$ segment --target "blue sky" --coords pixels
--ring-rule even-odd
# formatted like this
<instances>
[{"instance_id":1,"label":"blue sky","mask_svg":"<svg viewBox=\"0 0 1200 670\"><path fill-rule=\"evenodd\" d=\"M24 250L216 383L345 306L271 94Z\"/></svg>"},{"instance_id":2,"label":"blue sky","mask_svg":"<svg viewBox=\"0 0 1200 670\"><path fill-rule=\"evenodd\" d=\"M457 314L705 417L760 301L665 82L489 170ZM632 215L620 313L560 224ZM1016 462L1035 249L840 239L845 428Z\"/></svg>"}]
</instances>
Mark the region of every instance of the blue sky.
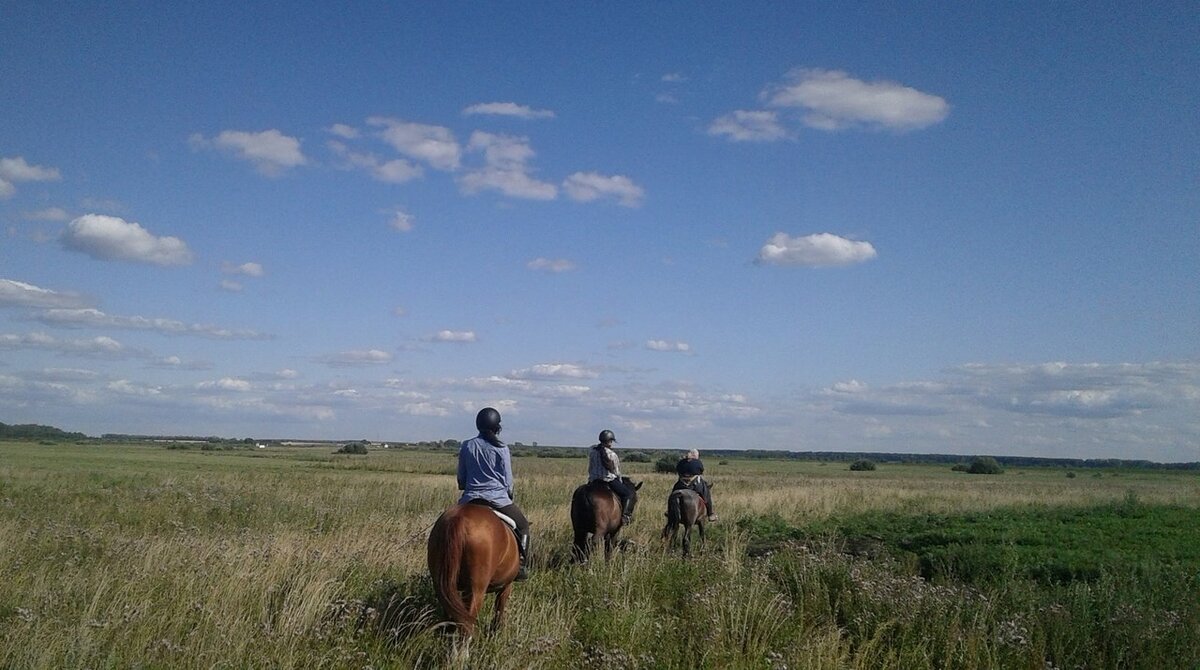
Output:
<instances>
[{"instance_id":1,"label":"blue sky","mask_svg":"<svg viewBox=\"0 0 1200 670\"><path fill-rule=\"evenodd\" d=\"M819 6L787 3L358 4L352 8L246 3L15 3L0 9L0 420L84 431L344 439L417 440L467 437L478 407L500 408L507 440L584 446L609 427L627 448L757 448L1200 460L1200 15L1190 3L1002 3Z\"/></svg>"}]
</instances>

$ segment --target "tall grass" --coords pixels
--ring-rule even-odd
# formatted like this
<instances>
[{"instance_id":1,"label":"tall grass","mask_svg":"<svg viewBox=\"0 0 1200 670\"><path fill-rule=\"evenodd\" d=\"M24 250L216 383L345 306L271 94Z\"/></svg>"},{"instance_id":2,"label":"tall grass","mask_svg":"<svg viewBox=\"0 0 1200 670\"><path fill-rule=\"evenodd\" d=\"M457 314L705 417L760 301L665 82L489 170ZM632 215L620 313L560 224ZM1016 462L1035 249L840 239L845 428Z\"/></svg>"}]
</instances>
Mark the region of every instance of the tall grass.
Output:
<instances>
[{"instance_id":1,"label":"tall grass","mask_svg":"<svg viewBox=\"0 0 1200 670\"><path fill-rule=\"evenodd\" d=\"M886 554L850 556L836 540L761 544L764 517L792 527L884 510L921 514L1096 505L1196 505L1200 484L1185 473L1137 473L1068 479L1056 470L1013 472L985 481L934 467L881 465L876 472L853 473L812 463L739 462L711 469L722 515L703 554L689 561L663 551L657 538L671 478L634 463L636 476L646 479L629 549L609 562L569 563L569 494L585 474L583 460L517 458L518 497L534 527L534 578L519 585L509 604L507 627L472 641L469 655L457 654L439 621L424 565L424 534L440 510L456 499L452 453L373 452L367 457L338 456L312 449L254 452L202 452L154 448L0 443L0 667L545 668L1040 668L1190 668L1200 664L1200 572L1195 565L1102 571L1097 579L1049 586L1026 579L1017 565L985 583L921 579L914 565Z\"/></svg>"}]
</instances>

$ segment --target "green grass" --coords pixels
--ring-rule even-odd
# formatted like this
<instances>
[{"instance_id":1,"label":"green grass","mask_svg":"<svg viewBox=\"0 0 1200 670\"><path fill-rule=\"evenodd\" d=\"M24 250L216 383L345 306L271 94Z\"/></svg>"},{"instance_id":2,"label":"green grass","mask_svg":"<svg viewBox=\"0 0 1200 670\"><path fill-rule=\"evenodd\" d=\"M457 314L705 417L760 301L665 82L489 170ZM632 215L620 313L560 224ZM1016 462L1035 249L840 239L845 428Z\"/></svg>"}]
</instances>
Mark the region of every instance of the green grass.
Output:
<instances>
[{"instance_id":1,"label":"green grass","mask_svg":"<svg viewBox=\"0 0 1200 670\"><path fill-rule=\"evenodd\" d=\"M660 515L673 478L652 473L652 462L630 465L645 484L637 519L627 534L635 545L609 563L569 564L568 497L587 467L578 459L517 458L518 497L534 527L534 577L516 588L505 629L475 639L468 658L456 653L439 621L424 563L424 533L437 514L456 498L453 452L372 451L368 456L335 456L330 448L206 451L140 446L0 442L0 668L114 667L431 668L1196 668L1200 663L1200 571L1194 522L1200 487L1194 474L1152 471L1067 479L1059 469L1030 469L987 478L959 475L944 467L882 464L872 473L808 462L737 461L711 468L721 518L700 555L689 561L659 546Z\"/></svg>"}]
</instances>

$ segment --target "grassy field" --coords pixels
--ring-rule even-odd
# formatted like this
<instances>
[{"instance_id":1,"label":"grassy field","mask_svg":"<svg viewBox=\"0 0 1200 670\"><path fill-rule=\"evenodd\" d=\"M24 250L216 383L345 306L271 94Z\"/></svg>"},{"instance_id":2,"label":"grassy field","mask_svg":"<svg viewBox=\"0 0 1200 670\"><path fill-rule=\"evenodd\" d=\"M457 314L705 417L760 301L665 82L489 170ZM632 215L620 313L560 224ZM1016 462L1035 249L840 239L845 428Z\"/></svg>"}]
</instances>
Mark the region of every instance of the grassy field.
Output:
<instances>
[{"instance_id":1,"label":"grassy field","mask_svg":"<svg viewBox=\"0 0 1200 670\"><path fill-rule=\"evenodd\" d=\"M967 475L939 466L881 464L874 472L850 472L844 463L737 460L707 463L721 517L701 555L688 561L664 552L657 538L671 478L636 462L626 468L645 483L629 549L610 563L569 564L569 495L587 471L583 459L517 458L518 498L534 527L534 578L516 587L505 629L473 640L469 657L454 654L439 622L424 565L425 531L455 497L454 454L392 450L342 457L318 448L217 451L140 446L0 442L0 668L196 667L349 668L466 667L489 668L1200 668L1200 476L1187 472L1026 469L995 476Z\"/></svg>"}]
</instances>

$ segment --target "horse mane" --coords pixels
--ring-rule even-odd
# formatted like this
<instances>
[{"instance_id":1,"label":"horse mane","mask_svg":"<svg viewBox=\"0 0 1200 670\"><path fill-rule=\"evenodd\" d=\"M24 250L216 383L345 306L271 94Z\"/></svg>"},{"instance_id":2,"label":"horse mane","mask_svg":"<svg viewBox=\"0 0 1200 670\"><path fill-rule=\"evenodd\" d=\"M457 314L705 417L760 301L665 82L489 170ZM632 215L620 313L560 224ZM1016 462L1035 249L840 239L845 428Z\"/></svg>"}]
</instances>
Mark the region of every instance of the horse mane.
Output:
<instances>
[{"instance_id":1,"label":"horse mane","mask_svg":"<svg viewBox=\"0 0 1200 670\"><path fill-rule=\"evenodd\" d=\"M459 515L456 509L453 515L444 514L435 525L433 533L437 534L434 541L429 544L430 563L443 566L433 574L434 590L452 620L460 622L469 620L470 614L458 586L460 566L466 541L464 523L450 523L452 517L456 520Z\"/></svg>"}]
</instances>

